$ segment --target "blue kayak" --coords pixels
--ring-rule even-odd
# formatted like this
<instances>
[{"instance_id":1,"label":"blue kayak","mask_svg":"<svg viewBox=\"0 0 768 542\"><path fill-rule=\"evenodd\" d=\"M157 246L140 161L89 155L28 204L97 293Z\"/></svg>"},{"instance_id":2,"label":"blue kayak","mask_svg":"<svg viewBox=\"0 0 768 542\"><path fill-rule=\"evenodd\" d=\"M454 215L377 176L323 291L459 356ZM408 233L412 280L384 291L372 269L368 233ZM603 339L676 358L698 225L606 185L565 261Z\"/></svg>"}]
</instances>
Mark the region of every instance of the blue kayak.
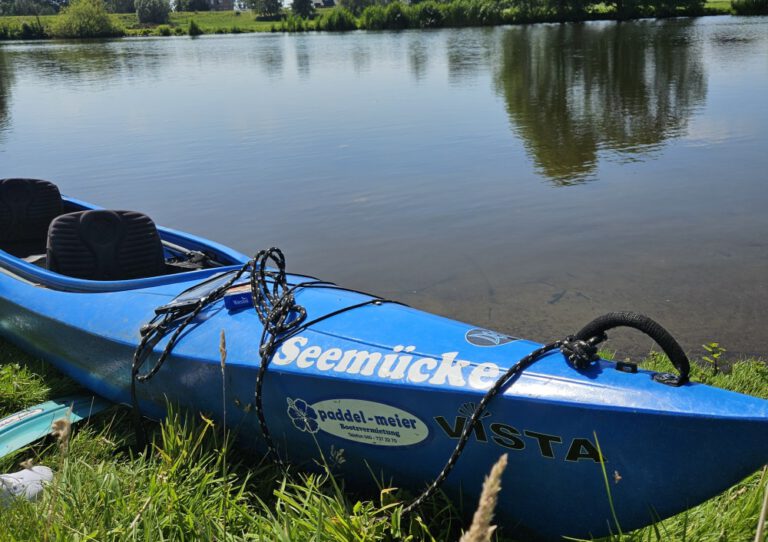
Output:
<instances>
[{"instance_id":1,"label":"blue kayak","mask_svg":"<svg viewBox=\"0 0 768 542\"><path fill-rule=\"evenodd\" d=\"M520 374L494 398L471 431L467 445L441 488L473 510L484 477L501 454L508 453L509 465L503 479L496 520L510 532L527 538L596 537L616 532L603 473L605 467L620 529L627 531L678 513L719 493L768 462L768 401L690 382L667 386L657 374L601 359L578 370L554 349ZM377 478L419 492L438 475L484 395L507 369L542 345L533 342L437 316L303 276L287 274L287 284L311 284L295 289L295 303L305 309L308 325L275 346L261 389L262 412L278 453L296 466L313 465L322 451L326 458L342 452L345 461L333 466L352 485L374 486ZM51 183L21 179L0 180L0 331L6 339L45 359L90 390L116 403L131 403L132 360L147 325L164 312L193 304L227 282L250 258L211 241L157 226L140 213L104 210L75 199L60 196ZM263 325L243 280L232 285L226 297L207 305L182 332L164 364L151 379L136 386L138 405L146 416L163 417L167 400L221 419L223 398L219 345L222 329L227 338L226 385L227 423L237 429L241 444L265 451L264 437L253 407ZM155 359L172 338L168 332L151 345Z\"/></svg>"}]
</instances>

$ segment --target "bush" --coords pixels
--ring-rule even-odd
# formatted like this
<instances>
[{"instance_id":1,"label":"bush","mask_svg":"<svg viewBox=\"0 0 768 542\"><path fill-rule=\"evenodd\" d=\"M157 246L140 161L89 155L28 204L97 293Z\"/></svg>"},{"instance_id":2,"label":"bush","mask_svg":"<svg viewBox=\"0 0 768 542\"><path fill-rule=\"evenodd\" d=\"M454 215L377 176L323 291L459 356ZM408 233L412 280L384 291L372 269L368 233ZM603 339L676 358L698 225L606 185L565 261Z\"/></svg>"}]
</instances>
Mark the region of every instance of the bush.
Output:
<instances>
[{"instance_id":1,"label":"bush","mask_svg":"<svg viewBox=\"0 0 768 542\"><path fill-rule=\"evenodd\" d=\"M338 0L338 6L348 10L356 16L359 16L366 8L370 6L375 5L375 0Z\"/></svg>"},{"instance_id":2,"label":"bush","mask_svg":"<svg viewBox=\"0 0 768 542\"><path fill-rule=\"evenodd\" d=\"M62 10L61 14L51 26L51 36L59 38L95 38L116 37L124 35L124 30L111 19L102 0L72 0L71 4Z\"/></svg>"},{"instance_id":3,"label":"bush","mask_svg":"<svg viewBox=\"0 0 768 542\"><path fill-rule=\"evenodd\" d=\"M317 21L316 27L318 30L335 31L344 31L357 29L357 22L355 16L348 10L344 8L336 7L325 14L322 18Z\"/></svg>"},{"instance_id":4,"label":"bush","mask_svg":"<svg viewBox=\"0 0 768 542\"><path fill-rule=\"evenodd\" d=\"M731 6L735 13L739 15L768 15L768 0L732 0Z\"/></svg>"},{"instance_id":5,"label":"bush","mask_svg":"<svg viewBox=\"0 0 768 542\"><path fill-rule=\"evenodd\" d=\"M470 26L471 24L470 19L472 15L472 3L467 1L459 0L445 5L443 9L444 24L451 27Z\"/></svg>"},{"instance_id":6,"label":"bush","mask_svg":"<svg viewBox=\"0 0 768 542\"><path fill-rule=\"evenodd\" d=\"M43 39L47 37L45 29L38 18L36 21L31 23L23 22L19 28L18 34L15 39L31 40L34 39Z\"/></svg>"},{"instance_id":7,"label":"bush","mask_svg":"<svg viewBox=\"0 0 768 542\"><path fill-rule=\"evenodd\" d=\"M444 17L439 5L431 1L417 4L412 7L411 22L412 26L420 28L436 28L443 25Z\"/></svg>"},{"instance_id":8,"label":"bush","mask_svg":"<svg viewBox=\"0 0 768 542\"><path fill-rule=\"evenodd\" d=\"M135 0L136 12L139 23L149 23L162 24L167 22L170 10L170 6L167 0Z\"/></svg>"},{"instance_id":9,"label":"bush","mask_svg":"<svg viewBox=\"0 0 768 542\"><path fill-rule=\"evenodd\" d=\"M503 7L502 3L489 0L485 0L479 4L479 8L476 21L474 24L478 24L484 26L503 24Z\"/></svg>"},{"instance_id":10,"label":"bush","mask_svg":"<svg viewBox=\"0 0 768 542\"><path fill-rule=\"evenodd\" d=\"M0 40L41 39L48 37L45 28L39 20L31 22L24 21L20 24L14 20L10 24L4 23L0 25Z\"/></svg>"},{"instance_id":11,"label":"bush","mask_svg":"<svg viewBox=\"0 0 768 542\"><path fill-rule=\"evenodd\" d=\"M386 8L380 5L373 5L365 8L360 17L360 28L371 30L380 30L387 29L386 12Z\"/></svg>"},{"instance_id":12,"label":"bush","mask_svg":"<svg viewBox=\"0 0 768 542\"><path fill-rule=\"evenodd\" d=\"M408 20L407 15L403 6L400 2L393 2L387 6L385 15L386 19L386 28L396 30L408 28Z\"/></svg>"},{"instance_id":13,"label":"bush","mask_svg":"<svg viewBox=\"0 0 768 542\"><path fill-rule=\"evenodd\" d=\"M165 36L171 36L172 32L171 26L167 25L159 25L156 30L157 30L158 35Z\"/></svg>"},{"instance_id":14,"label":"bush","mask_svg":"<svg viewBox=\"0 0 768 542\"><path fill-rule=\"evenodd\" d=\"M280 30L284 32L302 32L306 31L310 29L308 25L304 19L298 16L292 14L281 22Z\"/></svg>"},{"instance_id":15,"label":"bush","mask_svg":"<svg viewBox=\"0 0 768 542\"><path fill-rule=\"evenodd\" d=\"M204 33L203 32L203 31L195 21L194 19L191 19L189 23L188 30L188 34L191 36L198 36Z\"/></svg>"}]
</instances>

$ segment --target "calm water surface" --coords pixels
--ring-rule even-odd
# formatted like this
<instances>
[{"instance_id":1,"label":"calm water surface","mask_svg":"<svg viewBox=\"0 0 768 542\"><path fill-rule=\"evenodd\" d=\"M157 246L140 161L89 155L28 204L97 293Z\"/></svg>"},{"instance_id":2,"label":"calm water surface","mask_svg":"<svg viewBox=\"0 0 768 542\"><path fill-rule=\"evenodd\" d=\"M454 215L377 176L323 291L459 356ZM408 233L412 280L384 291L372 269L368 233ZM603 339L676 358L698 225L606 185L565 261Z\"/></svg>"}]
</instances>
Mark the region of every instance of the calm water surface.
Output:
<instances>
[{"instance_id":1,"label":"calm water surface","mask_svg":"<svg viewBox=\"0 0 768 542\"><path fill-rule=\"evenodd\" d=\"M142 39L95 43L17 43L0 45L0 176L36 176L56 181L65 193L109 207L142 210L163 224L209 237L248 252L276 244L286 251L290 268L397 299L427 310L543 341L574 331L592 317L609 310L633 309L649 314L668 326L696 356L703 341L720 341L731 354L768 354L768 18L715 18L406 32ZM647 352L651 344L640 338L633 351ZM623 343L638 339L629 332Z\"/></svg>"}]
</instances>

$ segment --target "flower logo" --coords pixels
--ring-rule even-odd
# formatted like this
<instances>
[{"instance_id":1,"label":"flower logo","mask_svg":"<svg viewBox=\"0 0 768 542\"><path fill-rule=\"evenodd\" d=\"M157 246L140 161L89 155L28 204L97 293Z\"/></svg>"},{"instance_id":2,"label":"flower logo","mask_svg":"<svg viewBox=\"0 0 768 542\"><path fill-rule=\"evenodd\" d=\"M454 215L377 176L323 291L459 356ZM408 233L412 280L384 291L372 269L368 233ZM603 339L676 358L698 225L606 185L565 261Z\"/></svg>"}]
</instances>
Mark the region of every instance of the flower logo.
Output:
<instances>
[{"instance_id":1,"label":"flower logo","mask_svg":"<svg viewBox=\"0 0 768 542\"><path fill-rule=\"evenodd\" d=\"M316 411L303 399L295 399L287 398L288 407L287 412L296 428L304 432L308 432L313 434L317 432L319 428Z\"/></svg>"}]
</instances>

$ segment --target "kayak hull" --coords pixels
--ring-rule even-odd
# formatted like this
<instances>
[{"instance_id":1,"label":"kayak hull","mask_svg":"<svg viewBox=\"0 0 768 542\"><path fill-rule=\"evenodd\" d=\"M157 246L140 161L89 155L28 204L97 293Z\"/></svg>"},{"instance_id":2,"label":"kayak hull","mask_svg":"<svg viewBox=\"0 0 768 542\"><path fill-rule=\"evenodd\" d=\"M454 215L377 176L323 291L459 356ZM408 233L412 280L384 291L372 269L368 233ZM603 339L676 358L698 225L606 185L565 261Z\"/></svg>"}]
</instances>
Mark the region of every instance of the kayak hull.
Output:
<instances>
[{"instance_id":1,"label":"kayak hull","mask_svg":"<svg viewBox=\"0 0 768 542\"><path fill-rule=\"evenodd\" d=\"M469 511L475 507L484 476L501 454L508 454L509 464L503 480L496 519L505 528L531 538L586 537L633 529L679 512L726 489L768 461L768 402L694 383L675 388L653 381L651 372L624 373L605 360L582 372L569 367L560 353L550 353L534 365L491 402L443 489ZM541 345L389 303L352 309L317 324L282 343L271 361L263 387L263 411L279 453L294 464L311 468L322 455L350 486L374 487L377 479L419 492L440 472L474 408L495 379L519 359ZM130 281L130 286L70 284L58 276L53 287L39 271L24 268L0 254L0 334L48 361L97 394L118 403L130 402L130 365L141 327L153 317L154 309L211 276L213 272L182 273L169 280ZM239 443L263 452L264 444L253 407L262 326L252 309L228 310L220 301L205 310L188 329L154 379L137 386L141 410L150 417L163 417L168 401L220 420L226 403L228 424L237 432ZM365 294L330 288L299 289L295 300L307 309L309 320L369 299ZM218 351L221 330L226 335L228 355L223 372ZM245 256L229 251L232 257L246 262ZM175 243L185 237L175 231Z\"/></svg>"}]
</instances>

